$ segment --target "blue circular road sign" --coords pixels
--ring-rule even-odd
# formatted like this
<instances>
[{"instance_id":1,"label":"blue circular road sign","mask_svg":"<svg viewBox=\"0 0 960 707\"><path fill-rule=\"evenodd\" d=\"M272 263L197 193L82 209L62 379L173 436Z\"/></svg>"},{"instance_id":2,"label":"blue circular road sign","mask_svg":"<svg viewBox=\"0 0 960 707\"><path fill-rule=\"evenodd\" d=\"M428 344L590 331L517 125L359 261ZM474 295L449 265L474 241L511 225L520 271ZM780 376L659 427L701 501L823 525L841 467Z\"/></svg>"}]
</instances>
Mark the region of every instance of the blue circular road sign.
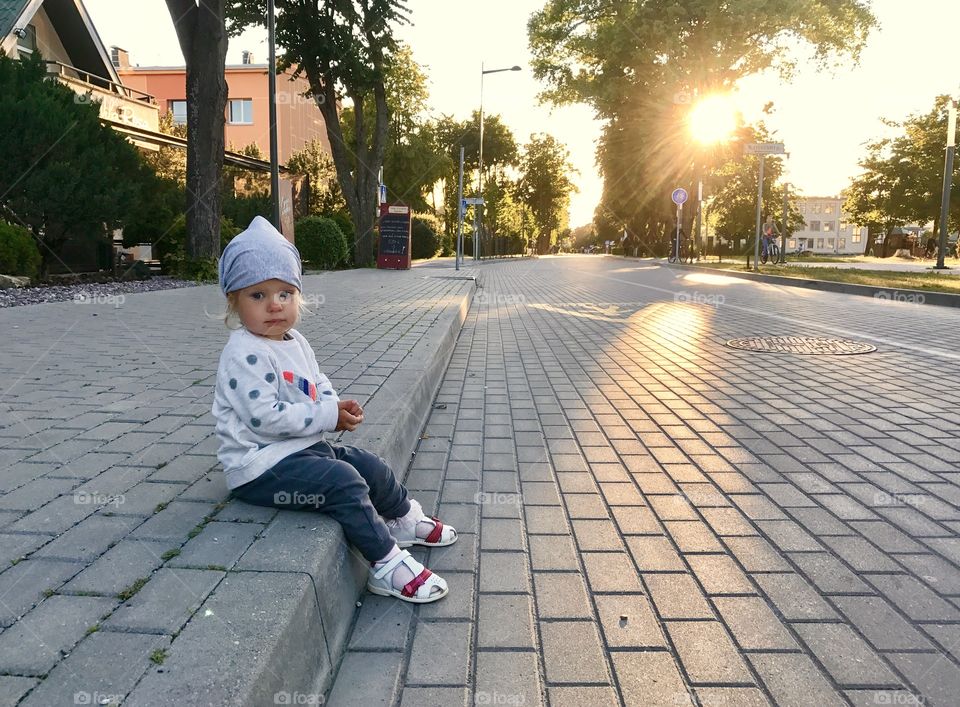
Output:
<instances>
[{"instance_id":1,"label":"blue circular road sign","mask_svg":"<svg viewBox=\"0 0 960 707\"><path fill-rule=\"evenodd\" d=\"M676 188L672 193L672 200L675 204L680 205L684 204L688 198L688 194L686 190L682 188Z\"/></svg>"}]
</instances>

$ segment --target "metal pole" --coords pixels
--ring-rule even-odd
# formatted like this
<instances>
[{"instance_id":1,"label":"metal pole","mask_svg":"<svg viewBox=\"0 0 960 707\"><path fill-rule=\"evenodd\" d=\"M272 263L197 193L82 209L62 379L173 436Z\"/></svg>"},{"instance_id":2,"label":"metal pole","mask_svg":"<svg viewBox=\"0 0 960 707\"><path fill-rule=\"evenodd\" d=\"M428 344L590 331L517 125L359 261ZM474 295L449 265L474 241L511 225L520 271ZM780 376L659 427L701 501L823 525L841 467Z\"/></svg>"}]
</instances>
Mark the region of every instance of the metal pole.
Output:
<instances>
[{"instance_id":1,"label":"metal pole","mask_svg":"<svg viewBox=\"0 0 960 707\"><path fill-rule=\"evenodd\" d=\"M943 187L939 231L939 245L936 269L946 269L944 261L946 251L949 222L949 209L952 186L953 164L954 164L957 109L956 102L951 99L948 118L948 130Z\"/></svg>"},{"instance_id":2,"label":"metal pole","mask_svg":"<svg viewBox=\"0 0 960 707\"><path fill-rule=\"evenodd\" d=\"M677 204L677 224L675 242L675 253L677 262L680 262L680 234L682 214L682 204Z\"/></svg>"},{"instance_id":3,"label":"metal pole","mask_svg":"<svg viewBox=\"0 0 960 707\"><path fill-rule=\"evenodd\" d=\"M694 245L698 253L702 252L701 243L702 242L701 235L702 203L702 193L703 189L702 176L698 180L697 205L696 218L696 223L694 231Z\"/></svg>"},{"instance_id":4,"label":"metal pole","mask_svg":"<svg viewBox=\"0 0 960 707\"><path fill-rule=\"evenodd\" d=\"M784 183L783 202L783 211L781 235L781 244L779 262L781 264L785 263L785 258L788 222L789 194L789 184Z\"/></svg>"},{"instance_id":5,"label":"metal pole","mask_svg":"<svg viewBox=\"0 0 960 707\"><path fill-rule=\"evenodd\" d=\"M279 230L281 229L279 184L279 164L277 124L276 87L276 48L275 25L275 0L268 0L267 10L268 14L269 73L269 118L271 177L271 193L272 209L274 226Z\"/></svg>"},{"instance_id":6,"label":"metal pole","mask_svg":"<svg viewBox=\"0 0 960 707\"><path fill-rule=\"evenodd\" d=\"M462 238L464 209L463 208L463 189L464 167L464 147L460 146L459 176L459 182L457 206L458 212L458 222L455 251L456 265L456 270L460 269L463 253L463 243Z\"/></svg>"},{"instance_id":7,"label":"metal pole","mask_svg":"<svg viewBox=\"0 0 960 707\"><path fill-rule=\"evenodd\" d=\"M482 61L481 66L480 100L479 113L479 136L478 161L479 165L478 176L478 197L482 198L483 194L483 144L484 124L483 101L484 64ZM480 258L480 230L482 205L476 204L475 209L474 252L475 261Z\"/></svg>"},{"instance_id":8,"label":"metal pole","mask_svg":"<svg viewBox=\"0 0 960 707\"><path fill-rule=\"evenodd\" d=\"M764 178L765 155L760 154L760 159L758 183L758 193L756 213L755 246L754 261L753 268L755 272L759 270L760 241L762 210L763 184Z\"/></svg>"}]
</instances>

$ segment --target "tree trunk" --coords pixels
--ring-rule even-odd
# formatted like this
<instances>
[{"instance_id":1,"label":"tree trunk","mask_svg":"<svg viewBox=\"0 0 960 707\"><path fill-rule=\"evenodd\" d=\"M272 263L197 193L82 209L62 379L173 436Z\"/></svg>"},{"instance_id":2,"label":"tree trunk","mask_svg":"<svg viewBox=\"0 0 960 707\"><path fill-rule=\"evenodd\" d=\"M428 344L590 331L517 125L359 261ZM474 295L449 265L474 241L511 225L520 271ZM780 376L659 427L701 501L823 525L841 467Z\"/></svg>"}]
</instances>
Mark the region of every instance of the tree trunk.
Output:
<instances>
[{"instance_id":1,"label":"tree trunk","mask_svg":"<svg viewBox=\"0 0 960 707\"><path fill-rule=\"evenodd\" d=\"M192 0L166 0L186 64L187 134L188 141L186 179L187 205L186 216L187 236L186 253L189 258L217 258L220 253L221 184L224 154L224 135L227 88L225 77L225 62L228 40L225 24L225 0Z\"/></svg>"}]
</instances>

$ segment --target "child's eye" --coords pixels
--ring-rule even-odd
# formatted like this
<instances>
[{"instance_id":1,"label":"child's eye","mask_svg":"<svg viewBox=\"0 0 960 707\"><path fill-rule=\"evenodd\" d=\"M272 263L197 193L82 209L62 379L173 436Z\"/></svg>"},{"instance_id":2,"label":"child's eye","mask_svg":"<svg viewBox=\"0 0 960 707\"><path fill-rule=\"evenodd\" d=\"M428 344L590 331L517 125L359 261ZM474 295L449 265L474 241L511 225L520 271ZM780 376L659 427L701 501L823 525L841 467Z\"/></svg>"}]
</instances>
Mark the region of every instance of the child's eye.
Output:
<instances>
[{"instance_id":1,"label":"child's eye","mask_svg":"<svg viewBox=\"0 0 960 707\"><path fill-rule=\"evenodd\" d=\"M250 295L252 299L258 299L262 297L264 295L260 292L255 292Z\"/></svg>"}]
</instances>

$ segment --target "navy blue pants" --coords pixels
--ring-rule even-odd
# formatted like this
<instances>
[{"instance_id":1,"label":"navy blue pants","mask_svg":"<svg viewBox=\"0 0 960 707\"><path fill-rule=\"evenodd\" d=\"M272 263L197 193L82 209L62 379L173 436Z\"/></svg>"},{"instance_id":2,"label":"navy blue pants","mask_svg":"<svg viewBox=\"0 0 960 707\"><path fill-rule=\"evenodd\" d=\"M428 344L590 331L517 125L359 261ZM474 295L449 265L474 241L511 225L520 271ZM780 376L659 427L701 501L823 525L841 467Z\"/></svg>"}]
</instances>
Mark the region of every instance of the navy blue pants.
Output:
<instances>
[{"instance_id":1,"label":"navy blue pants","mask_svg":"<svg viewBox=\"0 0 960 707\"><path fill-rule=\"evenodd\" d=\"M369 562L380 560L393 548L395 542L381 517L389 519L404 516L410 509L406 488L397 481L393 472L383 459L369 451L346 445L334 445L322 441L287 457L257 478L233 490L234 496L250 504L293 510L312 510L327 513L340 523L348 541L355 545Z\"/></svg>"}]
</instances>

